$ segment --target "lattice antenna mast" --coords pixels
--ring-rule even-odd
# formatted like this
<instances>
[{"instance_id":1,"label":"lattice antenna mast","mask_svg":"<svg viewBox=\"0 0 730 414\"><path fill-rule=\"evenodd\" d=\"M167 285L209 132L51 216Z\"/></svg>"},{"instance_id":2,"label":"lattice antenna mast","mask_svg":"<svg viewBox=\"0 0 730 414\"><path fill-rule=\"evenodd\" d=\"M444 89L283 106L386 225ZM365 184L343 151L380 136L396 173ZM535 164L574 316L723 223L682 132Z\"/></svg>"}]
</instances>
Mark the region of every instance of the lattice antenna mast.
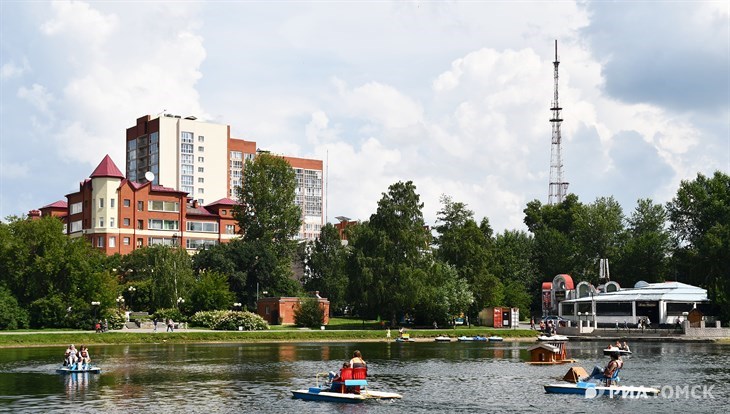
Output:
<instances>
[{"instance_id":1,"label":"lattice antenna mast","mask_svg":"<svg viewBox=\"0 0 730 414\"><path fill-rule=\"evenodd\" d=\"M563 166L561 150L561 124L563 120L561 117L561 108L559 104L558 83L559 76L558 71L559 63L557 49L557 40L555 40L554 82L554 95L552 104L550 109L552 116L550 120L552 127L551 162L550 167L550 176L548 204L558 204L562 202L567 193L568 183L563 181Z\"/></svg>"}]
</instances>

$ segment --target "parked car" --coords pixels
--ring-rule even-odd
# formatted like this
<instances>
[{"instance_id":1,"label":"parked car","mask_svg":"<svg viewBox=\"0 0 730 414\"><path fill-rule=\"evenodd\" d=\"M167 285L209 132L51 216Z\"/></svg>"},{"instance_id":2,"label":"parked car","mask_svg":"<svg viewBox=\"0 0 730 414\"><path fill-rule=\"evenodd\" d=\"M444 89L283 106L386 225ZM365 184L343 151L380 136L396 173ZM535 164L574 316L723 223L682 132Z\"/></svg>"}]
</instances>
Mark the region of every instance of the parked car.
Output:
<instances>
[{"instance_id":1,"label":"parked car","mask_svg":"<svg viewBox=\"0 0 730 414\"><path fill-rule=\"evenodd\" d=\"M550 316L543 317L542 320L546 325L548 321L552 321L553 325L560 326L565 326L567 323L567 319L563 318L564 317L554 315L550 315Z\"/></svg>"}]
</instances>

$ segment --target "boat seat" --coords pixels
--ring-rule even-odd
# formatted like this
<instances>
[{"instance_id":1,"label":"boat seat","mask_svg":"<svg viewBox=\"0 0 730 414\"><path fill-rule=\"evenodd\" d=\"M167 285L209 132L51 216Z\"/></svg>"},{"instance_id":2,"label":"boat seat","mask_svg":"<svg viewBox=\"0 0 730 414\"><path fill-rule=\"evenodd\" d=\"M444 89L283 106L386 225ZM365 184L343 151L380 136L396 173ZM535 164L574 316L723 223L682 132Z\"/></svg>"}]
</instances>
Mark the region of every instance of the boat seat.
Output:
<instances>
[{"instance_id":1,"label":"boat seat","mask_svg":"<svg viewBox=\"0 0 730 414\"><path fill-rule=\"evenodd\" d=\"M366 379L367 375L367 367L355 367L357 368L352 368L352 379Z\"/></svg>"},{"instance_id":2,"label":"boat seat","mask_svg":"<svg viewBox=\"0 0 730 414\"><path fill-rule=\"evenodd\" d=\"M611 377L612 378L605 378L605 382L606 386L617 385L620 380L619 375L618 375L621 369L622 368L617 368L613 373Z\"/></svg>"}]
</instances>

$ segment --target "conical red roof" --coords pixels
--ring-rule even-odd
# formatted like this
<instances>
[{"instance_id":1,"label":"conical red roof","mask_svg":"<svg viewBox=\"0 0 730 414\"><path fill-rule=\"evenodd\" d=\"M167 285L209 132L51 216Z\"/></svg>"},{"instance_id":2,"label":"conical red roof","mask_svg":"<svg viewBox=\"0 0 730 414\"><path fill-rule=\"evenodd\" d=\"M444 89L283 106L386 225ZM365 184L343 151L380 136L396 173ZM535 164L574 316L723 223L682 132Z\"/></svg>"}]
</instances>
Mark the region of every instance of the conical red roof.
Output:
<instances>
[{"instance_id":1,"label":"conical red roof","mask_svg":"<svg viewBox=\"0 0 730 414\"><path fill-rule=\"evenodd\" d=\"M117 167L108 154L107 154L101 162L90 176L90 178L103 177L111 177L123 179L125 178L123 173Z\"/></svg>"}]
</instances>

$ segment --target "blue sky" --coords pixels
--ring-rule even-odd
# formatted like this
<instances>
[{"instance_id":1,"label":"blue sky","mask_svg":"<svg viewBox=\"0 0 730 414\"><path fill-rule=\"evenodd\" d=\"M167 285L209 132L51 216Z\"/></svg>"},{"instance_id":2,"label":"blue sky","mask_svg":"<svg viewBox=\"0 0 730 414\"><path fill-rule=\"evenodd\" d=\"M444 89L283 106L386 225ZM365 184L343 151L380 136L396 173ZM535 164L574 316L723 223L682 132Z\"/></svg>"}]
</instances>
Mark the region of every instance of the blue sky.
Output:
<instances>
[{"instance_id":1,"label":"blue sky","mask_svg":"<svg viewBox=\"0 0 730 414\"><path fill-rule=\"evenodd\" d=\"M564 177L580 200L589 204L599 197L614 196L630 215L641 197L664 203L673 197L681 181L718 170L730 172L730 2L458 2L80 2L1 2L0 12L0 217L20 214L66 198L107 154L123 169L125 130L140 116L168 112L231 125L234 137L256 141L260 148L288 155L328 160L328 220L341 215L365 221L376 209L376 203L392 182L413 180L423 201L426 221L434 225L442 193L468 204L478 219L487 216L496 230L524 229L522 209L533 199L547 202L551 132L549 109L553 90L553 40L559 43Z\"/></svg>"}]
</instances>

